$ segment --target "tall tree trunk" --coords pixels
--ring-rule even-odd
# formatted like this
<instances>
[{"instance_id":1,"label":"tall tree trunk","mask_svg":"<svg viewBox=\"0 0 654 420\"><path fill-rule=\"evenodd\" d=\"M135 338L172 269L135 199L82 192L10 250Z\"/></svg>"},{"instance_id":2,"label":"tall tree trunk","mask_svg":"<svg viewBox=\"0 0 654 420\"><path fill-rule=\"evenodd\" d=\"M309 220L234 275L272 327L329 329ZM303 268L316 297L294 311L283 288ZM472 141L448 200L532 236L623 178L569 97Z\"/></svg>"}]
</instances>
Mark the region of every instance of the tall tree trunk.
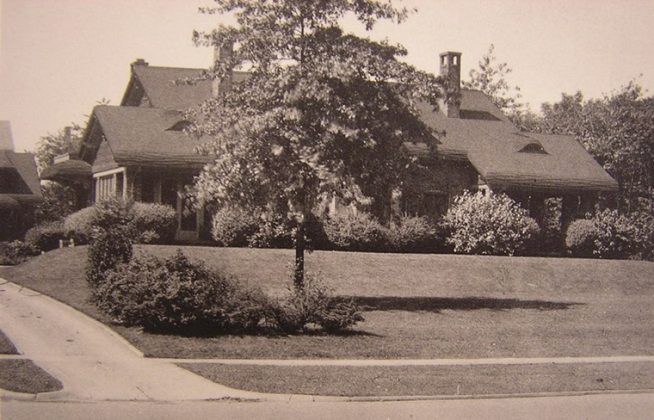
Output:
<instances>
[{"instance_id":1,"label":"tall tree trunk","mask_svg":"<svg viewBox=\"0 0 654 420\"><path fill-rule=\"evenodd\" d=\"M296 290L300 290L304 288L304 265L305 243L305 223L303 219L297 223L295 243L295 262L294 283Z\"/></svg>"}]
</instances>

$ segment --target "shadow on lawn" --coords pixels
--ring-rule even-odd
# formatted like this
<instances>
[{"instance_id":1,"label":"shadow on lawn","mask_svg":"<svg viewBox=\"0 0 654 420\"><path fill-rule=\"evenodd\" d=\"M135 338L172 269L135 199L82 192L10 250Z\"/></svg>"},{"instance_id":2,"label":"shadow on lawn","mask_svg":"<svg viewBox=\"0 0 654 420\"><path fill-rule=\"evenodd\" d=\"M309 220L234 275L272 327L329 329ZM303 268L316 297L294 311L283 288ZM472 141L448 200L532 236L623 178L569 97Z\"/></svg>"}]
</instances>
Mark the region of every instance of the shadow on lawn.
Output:
<instances>
[{"instance_id":1,"label":"shadow on lawn","mask_svg":"<svg viewBox=\"0 0 654 420\"><path fill-rule=\"evenodd\" d=\"M565 310L578 305L585 305L584 303L570 302L557 302L533 300L475 297L452 298L430 297L379 297L353 296L344 298L351 299L365 311L386 311L390 310L439 312L443 310L476 310L483 309L500 310L523 309L533 309L542 311L557 310Z\"/></svg>"}]
</instances>

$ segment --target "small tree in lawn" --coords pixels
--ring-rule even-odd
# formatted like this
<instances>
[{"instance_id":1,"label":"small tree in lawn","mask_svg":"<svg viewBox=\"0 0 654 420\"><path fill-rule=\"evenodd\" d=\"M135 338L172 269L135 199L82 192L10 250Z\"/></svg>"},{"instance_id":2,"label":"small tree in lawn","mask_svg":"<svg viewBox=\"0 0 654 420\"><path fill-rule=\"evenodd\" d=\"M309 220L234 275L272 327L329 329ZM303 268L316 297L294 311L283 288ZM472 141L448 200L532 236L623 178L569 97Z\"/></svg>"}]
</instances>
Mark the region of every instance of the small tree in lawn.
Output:
<instances>
[{"instance_id":1,"label":"small tree in lawn","mask_svg":"<svg viewBox=\"0 0 654 420\"><path fill-rule=\"evenodd\" d=\"M231 69L246 67L251 76L189 113L195 135L210 137L201 151L215 154L217 158L203 170L196 183L196 194L200 201L255 209L265 214L285 214L295 222L295 241L296 253L295 286L301 290L304 279L304 262L305 222L319 199L333 195L352 201L368 197L379 200L401 183L415 161L400 153L402 141L433 140L433 132L418 119L417 102L426 100L435 106L441 94L439 79L397 60L407 52L400 46L371 40L344 33L338 22L346 15L352 15L369 30L380 18L402 22L408 13L378 0L286 0L282 1L216 0L216 7L201 10L206 13L229 13L235 16L238 26L221 26L210 33L195 33L195 41L200 45L234 46L230 60L218 61L205 77L221 80L229 76Z\"/></svg>"}]
</instances>

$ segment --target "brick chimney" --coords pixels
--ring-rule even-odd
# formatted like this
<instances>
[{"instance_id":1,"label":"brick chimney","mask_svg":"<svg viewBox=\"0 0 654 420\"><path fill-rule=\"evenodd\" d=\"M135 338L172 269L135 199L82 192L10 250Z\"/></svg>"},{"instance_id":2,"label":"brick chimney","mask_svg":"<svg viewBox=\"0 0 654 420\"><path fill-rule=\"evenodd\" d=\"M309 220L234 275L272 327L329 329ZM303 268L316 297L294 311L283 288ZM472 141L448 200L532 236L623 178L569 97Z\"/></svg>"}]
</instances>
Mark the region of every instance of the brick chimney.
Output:
<instances>
[{"instance_id":1,"label":"brick chimney","mask_svg":"<svg viewBox=\"0 0 654 420\"><path fill-rule=\"evenodd\" d=\"M444 81L445 93L445 98L443 102L444 113L450 118L460 118L461 86L461 53L457 52L448 51L440 54L440 74Z\"/></svg>"},{"instance_id":2,"label":"brick chimney","mask_svg":"<svg viewBox=\"0 0 654 420\"><path fill-rule=\"evenodd\" d=\"M233 58L233 43L227 42L219 46L214 46L214 64L216 68L225 63L230 63ZM231 69L222 79L214 79L212 85L212 93L213 97L218 97L220 94L231 90L232 84L232 72Z\"/></svg>"}]
</instances>

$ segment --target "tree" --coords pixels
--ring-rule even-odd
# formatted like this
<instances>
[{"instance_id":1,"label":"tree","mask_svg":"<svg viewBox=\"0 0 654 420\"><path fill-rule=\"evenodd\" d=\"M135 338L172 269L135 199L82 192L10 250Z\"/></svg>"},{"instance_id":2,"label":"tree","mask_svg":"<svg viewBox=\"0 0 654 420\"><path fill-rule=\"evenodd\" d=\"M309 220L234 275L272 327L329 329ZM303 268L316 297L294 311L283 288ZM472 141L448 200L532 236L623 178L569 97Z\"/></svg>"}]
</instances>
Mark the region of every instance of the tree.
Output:
<instances>
[{"instance_id":1,"label":"tree","mask_svg":"<svg viewBox=\"0 0 654 420\"><path fill-rule=\"evenodd\" d=\"M513 121L517 125L522 128L531 128L537 126L532 122L537 117L530 111L519 101L521 97L519 86L511 86L507 80L507 76L513 71L506 62L498 63L495 54L495 47L492 43L487 52L478 63L478 69L472 69L469 73L470 81L463 81L463 86L467 88L480 90L489 96L494 104Z\"/></svg>"},{"instance_id":2,"label":"tree","mask_svg":"<svg viewBox=\"0 0 654 420\"><path fill-rule=\"evenodd\" d=\"M620 184L620 202L627 211L637 210L645 205L653 214L654 182L654 97L645 97L639 84L631 82L618 91L599 99L584 100L581 92L571 95L563 94L560 102L553 104L543 104L543 131L548 132L574 135L584 146Z\"/></svg>"},{"instance_id":3,"label":"tree","mask_svg":"<svg viewBox=\"0 0 654 420\"><path fill-rule=\"evenodd\" d=\"M196 196L200 202L254 208L266 214L286 214L295 224L295 245L296 251L295 286L302 289L304 278L304 225L315 205L323 198L335 195L345 200L358 201L368 197L378 203L405 179L416 160L401 153L402 142L419 140L432 141L434 133L418 119L417 102L424 99L435 106L441 95L440 80L434 76L417 70L397 59L407 53L403 47L344 33L338 22L346 15L353 15L369 31L380 18L400 23L407 15L407 11L377 0L288 0L282 1L216 0L216 7L201 9L206 13L230 13L236 18L237 26L221 26L209 33L196 33L194 38L197 44L218 46L229 52L229 44L236 46L230 58L219 62L205 74L207 78L227 80L231 68L248 67L250 77L189 113L194 125L191 129L196 135L210 137L200 150L218 157L202 171L196 182Z\"/></svg>"},{"instance_id":4,"label":"tree","mask_svg":"<svg viewBox=\"0 0 654 420\"><path fill-rule=\"evenodd\" d=\"M66 153L76 153L82 140L83 129L79 124L73 123L70 126L60 130L54 134L50 133L40 139L36 153L36 157L39 173L54 163L54 158L58 155Z\"/></svg>"}]
</instances>

